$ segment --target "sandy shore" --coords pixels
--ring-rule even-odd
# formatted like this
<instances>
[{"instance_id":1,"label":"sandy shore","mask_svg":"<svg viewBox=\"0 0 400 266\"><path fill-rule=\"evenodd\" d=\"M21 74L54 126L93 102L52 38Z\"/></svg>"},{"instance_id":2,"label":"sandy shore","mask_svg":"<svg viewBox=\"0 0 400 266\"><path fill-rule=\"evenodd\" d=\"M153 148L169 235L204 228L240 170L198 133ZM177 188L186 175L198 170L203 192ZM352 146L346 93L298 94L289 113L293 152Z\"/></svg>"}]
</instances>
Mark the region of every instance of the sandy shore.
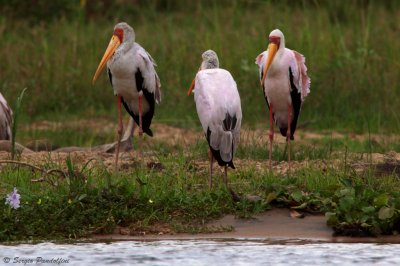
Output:
<instances>
[{"instance_id":1,"label":"sandy shore","mask_svg":"<svg viewBox=\"0 0 400 266\"><path fill-rule=\"evenodd\" d=\"M278 240L302 240L312 242L364 243L400 243L400 235L396 236L368 237L334 237L332 229L327 226L325 217L322 215L307 215L303 218L292 218L288 209L275 209L256 216L252 219L237 219L232 215L227 215L221 219L208 224L211 226L231 226L235 229L231 232L198 234L176 234L144 235L140 236L115 234L105 235L94 235L92 239L109 241L128 240L179 240L216 239L222 240L225 239L253 239L277 241Z\"/></svg>"}]
</instances>

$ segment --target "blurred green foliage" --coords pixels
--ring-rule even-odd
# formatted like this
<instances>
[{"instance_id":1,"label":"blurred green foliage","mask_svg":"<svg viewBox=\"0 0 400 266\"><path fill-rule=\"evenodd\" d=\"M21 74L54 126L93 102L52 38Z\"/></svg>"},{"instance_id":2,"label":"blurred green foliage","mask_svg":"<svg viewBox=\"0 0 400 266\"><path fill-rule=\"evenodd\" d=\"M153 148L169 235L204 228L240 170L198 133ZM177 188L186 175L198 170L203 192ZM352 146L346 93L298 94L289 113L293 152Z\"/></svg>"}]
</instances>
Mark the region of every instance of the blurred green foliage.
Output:
<instances>
[{"instance_id":1,"label":"blurred green foliage","mask_svg":"<svg viewBox=\"0 0 400 266\"><path fill-rule=\"evenodd\" d=\"M266 4L273 6L285 6L288 8L326 8L329 12L329 17L333 20L339 20L343 22L347 20L351 20L353 15L351 6L361 9L368 9L371 4L376 4L383 7L388 11L393 11L400 7L400 3L396 0L377 1L371 0L335 0L331 1L325 0L304 0L300 1L284 0L193 0L186 1L176 0L91 0L59 0L55 1L39 0L29 0L25 1L13 0L0 0L0 12L9 18L27 20L34 22L48 22L65 17L72 19L84 13L85 18L90 19L96 19L100 17L110 18L115 17L135 16L141 13L142 9L150 9L156 12L181 12L215 5L221 8L231 5L239 5L243 8L258 8Z\"/></svg>"},{"instance_id":2,"label":"blurred green foliage","mask_svg":"<svg viewBox=\"0 0 400 266\"><path fill-rule=\"evenodd\" d=\"M155 121L187 127L199 126L192 98L184 95L200 63L202 51L213 48L220 57L221 67L228 69L234 76L241 94L244 124L251 127L266 126L267 110L259 84L257 67L254 63L254 58L267 47L267 35L273 28L280 28L285 34L287 46L304 54L312 81L311 92L303 106L299 124L311 129L335 129L341 131L366 132L398 132L400 128L400 118L398 112L400 105L399 49L400 45L400 1L393 0L383 1L311 1L269 0L213 1L145 0L55 1L34 0L30 1L0 0L0 35L2 39L0 50L2 65L0 73L0 89L10 103L14 102L22 88L27 87L29 100L21 117L29 121L47 118L59 120L71 115L99 116L114 116L114 97L105 73L93 87L91 79L110 37L114 24L120 21L126 21L134 27L137 41L154 57L158 64L157 70L161 79L163 94L163 101L156 111Z\"/></svg>"},{"instance_id":3,"label":"blurred green foliage","mask_svg":"<svg viewBox=\"0 0 400 266\"><path fill-rule=\"evenodd\" d=\"M38 0L23 1L15 0L0 0L0 12L8 18L12 19L28 21L32 23L45 22L50 22L56 19L67 16L70 17L74 16L79 10L79 1L59 0L54 1Z\"/></svg>"}]
</instances>

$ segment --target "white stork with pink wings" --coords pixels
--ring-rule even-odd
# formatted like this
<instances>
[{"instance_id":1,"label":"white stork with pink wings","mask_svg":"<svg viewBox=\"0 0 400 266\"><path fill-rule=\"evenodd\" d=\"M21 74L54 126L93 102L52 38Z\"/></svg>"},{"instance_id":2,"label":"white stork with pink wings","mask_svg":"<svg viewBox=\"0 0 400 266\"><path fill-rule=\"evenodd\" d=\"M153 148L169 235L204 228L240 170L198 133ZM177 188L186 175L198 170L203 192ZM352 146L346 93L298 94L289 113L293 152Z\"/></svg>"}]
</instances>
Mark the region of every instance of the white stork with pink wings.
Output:
<instances>
[{"instance_id":1,"label":"white stork with pink wings","mask_svg":"<svg viewBox=\"0 0 400 266\"><path fill-rule=\"evenodd\" d=\"M285 39L283 34L279 29L275 29L270 33L268 50L257 56L256 63L259 67L260 79L264 94L270 113L270 128L269 137L270 141L269 150L269 165L272 170L272 145L274 132L273 129L273 121L279 128L282 136L286 137L288 145L288 161L290 170L290 140L293 140L301 107L304 100L310 91L310 79L307 74L307 68L305 64L305 57L301 54L285 47Z\"/></svg>"},{"instance_id":2,"label":"white stork with pink wings","mask_svg":"<svg viewBox=\"0 0 400 266\"><path fill-rule=\"evenodd\" d=\"M7 102L1 93L0 94L0 140L11 140L12 132L11 134L12 118L12 111Z\"/></svg>"},{"instance_id":3,"label":"white stork with pink wings","mask_svg":"<svg viewBox=\"0 0 400 266\"><path fill-rule=\"evenodd\" d=\"M119 125L118 130L119 137L117 149L116 165L118 160L119 145L123 129L121 110L121 102L127 111L139 127L139 135L142 136L143 132L150 136L154 136L150 128L155 108L155 103L160 103L161 99L161 86L159 78L155 70L156 63L147 51L135 41L135 32L127 23L122 22L115 25L113 35L97 69L93 78L93 84L107 63L108 75L115 94L118 98ZM130 127L132 131L134 127Z\"/></svg>"},{"instance_id":4,"label":"white stork with pink wings","mask_svg":"<svg viewBox=\"0 0 400 266\"><path fill-rule=\"evenodd\" d=\"M239 93L235 82L232 76L227 70L219 68L219 61L216 53L211 50L207 50L202 55L203 60L199 70L188 91L188 97L194 88L194 97L197 111L204 133L209 145L210 173L209 184L212 188L213 162L215 158L219 165L224 167L224 181L227 186L227 167L235 168L233 161L234 154L237 148L240 136L240 131L242 116L241 106Z\"/></svg>"}]
</instances>

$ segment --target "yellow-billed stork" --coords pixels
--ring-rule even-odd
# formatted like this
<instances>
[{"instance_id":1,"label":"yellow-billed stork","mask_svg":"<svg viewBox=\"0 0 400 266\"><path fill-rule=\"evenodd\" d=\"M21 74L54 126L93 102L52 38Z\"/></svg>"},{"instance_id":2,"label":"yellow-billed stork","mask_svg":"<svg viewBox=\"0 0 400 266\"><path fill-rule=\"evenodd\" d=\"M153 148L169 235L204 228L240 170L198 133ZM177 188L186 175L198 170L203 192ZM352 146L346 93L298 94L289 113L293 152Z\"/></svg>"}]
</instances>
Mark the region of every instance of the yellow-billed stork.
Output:
<instances>
[{"instance_id":1,"label":"yellow-billed stork","mask_svg":"<svg viewBox=\"0 0 400 266\"><path fill-rule=\"evenodd\" d=\"M214 159L217 160L218 164L224 167L224 181L227 186L227 167L235 168L233 161L234 154L237 148L240 136L240 131L242 116L240 98L236 83L230 73L226 70L219 68L219 61L216 53L211 50L207 50L202 55L202 62L199 70L188 91L188 97L194 88L194 97L197 111L204 133L209 145L210 173L209 186L212 187L213 164Z\"/></svg>"},{"instance_id":2,"label":"yellow-billed stork","mask_svg":"<svg viewBox=\"0 0 400 266\"><path fill-rule=\"evenodd\" d=\"M118 160L119 144L123 129L121 110L121 102L127 111L139 127L139 135L142 136L143 132L150 136L154 136L150 128L155 108L155 103L160 103L161 99L161 86L159 78L155 70L156 63L147 51L135 41L135 34L133 28L123 21L115 25L113 35L96 71L93 80L93 84L106 64L109 78L114 91L114 94L118 96L118 102L119 124L118 129L119 139L117 149L116 164Z\"/></svg>"},{"instance_id":3,"label":"yellow-billed stork","mask_svg":"<svg viewBox=\"0 0 400 266\"><path fill-rule=\"evenodd\" d=\"M0 140L11 140L12 134L11 135L12 115L12 111L7 102L1 93L0 94Z\"/></svg>"},{"instance_id":4,"label":"yellow-billed stork","mask_svg":"<svg viewBox=\"0 0 400 266\"><path fill-rule=\"evenodd\" d=\"M272 170L272 145L274 132L273 129L273 120L279 128L282 135L287 138L288 148L288 162L290 170L290 140L293 140L300 111L303 101L310 91L310 79L307 74L307 68L305 64L305 57L301 54L291 49L285 48L285 39L283 34L279 29L275 29L270 33L268 50L261 53L256 59L256 64L259 65L259 69L261 84L270 114L270 125L269 138L270 142L269 149L269 165Z\"/></svg>"}]
</instances>

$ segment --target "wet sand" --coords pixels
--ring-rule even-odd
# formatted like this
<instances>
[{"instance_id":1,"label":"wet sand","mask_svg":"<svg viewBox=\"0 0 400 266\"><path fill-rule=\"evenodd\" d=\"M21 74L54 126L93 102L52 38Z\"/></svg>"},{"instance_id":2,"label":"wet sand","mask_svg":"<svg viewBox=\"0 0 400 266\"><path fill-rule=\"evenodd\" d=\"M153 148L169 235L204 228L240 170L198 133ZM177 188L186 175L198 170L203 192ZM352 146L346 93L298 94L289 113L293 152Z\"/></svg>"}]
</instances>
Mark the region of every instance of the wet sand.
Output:
<instances>
[{"instance_id":1,"label":"wet sand","mask_svg":"<svg viewBox=\"0 0 400 266\"><path fill-rule=\"evenodd\" d=\"M303 240L309 242L356 243L400 243L400 235L396 236L366 237L334 237L332 229L327 226L325 217L322 215L307 215L303 218L291 218L289 209L275 209L256 216L252 219L237 219L232 215L228 215L207 225L212 226L221 226L228 227L232 226L234 230L230 232L215 233L193 234L182 233L176 234L138 235L123 235L119 234L101 235L94 235L92 239L99 240L113 241L120 240L186 240L207 239L214 239L221 240L228 239L251 239L277 241L281 240L285 241L290 240Z\"/></svg>"}]
</instances>

